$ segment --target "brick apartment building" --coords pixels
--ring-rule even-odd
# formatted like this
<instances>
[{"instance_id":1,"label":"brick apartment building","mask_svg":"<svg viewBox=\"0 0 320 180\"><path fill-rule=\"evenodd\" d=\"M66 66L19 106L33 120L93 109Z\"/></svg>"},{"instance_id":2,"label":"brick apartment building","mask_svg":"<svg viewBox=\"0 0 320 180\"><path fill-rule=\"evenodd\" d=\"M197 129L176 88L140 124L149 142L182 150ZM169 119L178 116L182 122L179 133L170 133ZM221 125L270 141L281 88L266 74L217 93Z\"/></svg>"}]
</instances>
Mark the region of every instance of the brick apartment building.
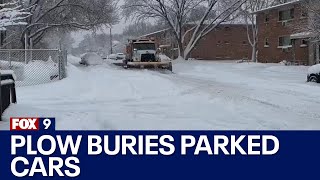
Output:
<instances>
[{"instance_id":1,"label":"brick apartment building","mask_svg":"<svg viewBox=\"0 0 320 180\"><path fill-rule=\"evenodd\" d=\"M258 46L258 61L266 63L278 63L285 60L296 64L305 65L312 65L319 61L319 47L318 43L312 40L312 35L313 34L303 29L308 26L308 14L303 5L304 0L296 0L271 7L255 12L257 15L257 24L259 29L258 38L259 39Z\"/></svg>"},{"instance_id":2,"label":"brick apartment building","mask_svg":"<svg viewBox=\"0 0 320 180\"><path fill-rule=\"evenodd\" d=\"M247 28L245 24L222 24L220 25L199 41L199 42L191 53L189 58L193 58L203 60L233 60L248 59L251 55L251 47L248 42L247 33ZM141 36L140 38L154 38L160 49L168 56L172 58L176 58L178 54L177 44L174 38L170 29L165 29L160 31ZM191 34L189 32L189 36L186 37L186 43L191 38Z\"/></svg>"}]
</instances>

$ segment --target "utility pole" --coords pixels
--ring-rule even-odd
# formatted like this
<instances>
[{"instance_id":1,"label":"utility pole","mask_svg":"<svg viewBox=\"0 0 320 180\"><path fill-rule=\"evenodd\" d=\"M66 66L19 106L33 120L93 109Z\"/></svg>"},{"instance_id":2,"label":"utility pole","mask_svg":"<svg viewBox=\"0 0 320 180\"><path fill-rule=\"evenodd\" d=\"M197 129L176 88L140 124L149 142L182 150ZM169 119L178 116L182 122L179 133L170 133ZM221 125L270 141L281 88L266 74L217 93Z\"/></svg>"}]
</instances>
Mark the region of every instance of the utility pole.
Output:
<instances>
[{"instance_id":1,"label":"utility pole","mask_svg":"<svg viewBox=\"0 0 320 180\"><path fill-rule=\"evenodd\" d=\"M113 42L112 38L113 40L112 35L112 26L110 26L110 48L111 46L110 54L113 54L113 45L112 40Z\"/></svg>"}]
</instances>

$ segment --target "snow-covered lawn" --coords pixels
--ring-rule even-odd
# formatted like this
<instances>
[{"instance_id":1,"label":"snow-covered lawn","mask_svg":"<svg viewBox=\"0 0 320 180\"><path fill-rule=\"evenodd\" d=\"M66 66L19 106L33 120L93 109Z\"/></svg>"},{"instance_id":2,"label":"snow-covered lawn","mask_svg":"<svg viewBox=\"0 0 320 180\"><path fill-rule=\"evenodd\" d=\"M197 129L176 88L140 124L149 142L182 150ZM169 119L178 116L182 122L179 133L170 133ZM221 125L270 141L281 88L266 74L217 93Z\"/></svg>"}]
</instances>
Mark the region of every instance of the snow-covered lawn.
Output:
<instances>
[{"instance_id":1,"label":"snow-covered lawn","mask_svg":"<svg viewBox=\"0 0 320 180\"><path fill-rule=\"evenodd\" d=\"M5 113L4 117L5 121L0 123L0 129L8 129L8 121L10 116L48 116L57 118L57 128L63 130L74 129L89 130L104 130L108 129L117 130L194 130L273 130L320 129L320 85L306 82L308 67L290 67L273 64L250 64L246 63L193 61L183 62L179 61L174 63L174 74L144 70L125 70L119 67L106 64L101 66L83 67L68 66L69 77L64 80L49 84L30 87L18 87L17 92L19 104L11 107Z\"/></svg>"}]
</instances>

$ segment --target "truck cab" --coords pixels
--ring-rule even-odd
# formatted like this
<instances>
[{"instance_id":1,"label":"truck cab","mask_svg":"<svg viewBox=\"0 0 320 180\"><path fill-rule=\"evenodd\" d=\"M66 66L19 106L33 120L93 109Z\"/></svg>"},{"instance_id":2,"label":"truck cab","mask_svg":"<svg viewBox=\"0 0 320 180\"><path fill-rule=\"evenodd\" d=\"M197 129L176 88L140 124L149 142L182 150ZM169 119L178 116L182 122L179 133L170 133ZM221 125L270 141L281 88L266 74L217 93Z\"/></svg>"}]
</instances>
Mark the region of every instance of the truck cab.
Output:
<instances>
[{"instance_id":1,"label":"truck cab","mask_svg":"<svg viewBox=\"0 0 320 180\"><path fill-rule=\"evenodd\" d=\"M149 68L154 68L158 69L159 68L166 69L170 71L172 71L172 63L170 62L162 62L157 49L157 46L154 40L146 39L138 39L136 40L129 40L126 50L127 53L126 58L123 62L123 67L126 69L130 67Z\"/></svg>"},{"instance_id":2,"label":"truck cab","mask_svg":"<svg viewBox=\"0 0 320 180\"><path fill-rule=\"evenodd\" d=\"M156 62L160 61L157 51L156 44L153 40L143 39L139 40L133 40L129 41L129 44L127 48L127 60L130 62Z\"/></svg>"}]
</instances>

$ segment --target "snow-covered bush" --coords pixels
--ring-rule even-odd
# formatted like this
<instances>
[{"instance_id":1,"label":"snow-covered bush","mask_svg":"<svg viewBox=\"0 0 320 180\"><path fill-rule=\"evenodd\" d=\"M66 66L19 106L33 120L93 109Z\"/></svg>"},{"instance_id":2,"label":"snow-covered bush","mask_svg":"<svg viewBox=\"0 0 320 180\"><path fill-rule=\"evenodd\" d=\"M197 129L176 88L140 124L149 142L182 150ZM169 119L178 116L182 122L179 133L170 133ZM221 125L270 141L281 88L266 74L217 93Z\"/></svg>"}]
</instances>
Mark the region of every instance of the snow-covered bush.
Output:
<instances>
[{"instance_id":1,"label":"snow-covered bush","mask_svg":"<svg viewBox=\"0 0 320 180\"><path fill-rule=\"evenodd\" d=\"M103 64L103 59L98 54L90 52L91 53L86 53L81 56L81 59L80 64L87 65L99 65Z\"/></svg>"},{"instance_id":2,"label":"snow-covered bush","mask_svg":"<svg viewBox=\"0 0 320 180\"><path fill-rule=\"evenodd\" d=\"M314 74L320 74L320 64L316 64L318 65L315 65L311 67L308 69L308 73L309 75Z\"/></svg>"}]
</instances>

